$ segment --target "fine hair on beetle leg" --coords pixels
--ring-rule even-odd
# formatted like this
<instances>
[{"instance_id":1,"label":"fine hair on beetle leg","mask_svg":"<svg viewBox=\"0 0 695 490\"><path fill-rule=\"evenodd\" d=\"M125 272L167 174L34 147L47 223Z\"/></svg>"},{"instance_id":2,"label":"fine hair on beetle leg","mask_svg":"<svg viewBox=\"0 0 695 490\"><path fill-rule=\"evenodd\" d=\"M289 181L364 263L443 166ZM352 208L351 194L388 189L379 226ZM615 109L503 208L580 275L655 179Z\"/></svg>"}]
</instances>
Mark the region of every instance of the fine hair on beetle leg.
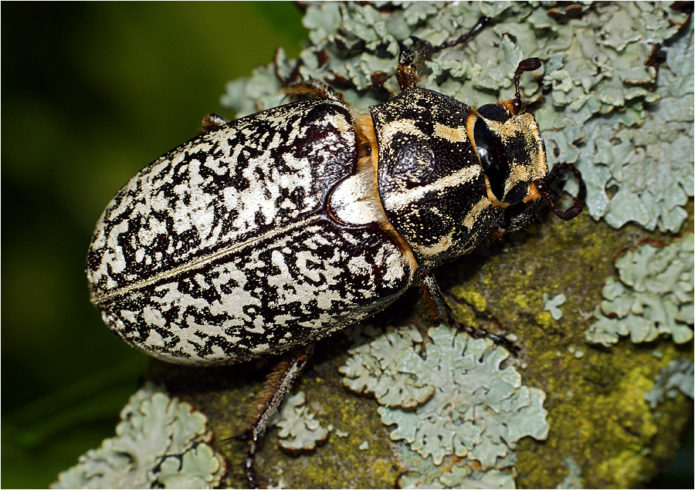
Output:
<instances>
[{"instance_id":1,"label":"fine hair on beetle leg","mask_svg":"<svg viewBox=\"0 0 695 490\"><path fill-rule=\"evenodd\" d=\"M249 413L248 429L241 434L228 438L227 441L236 440L248 443L247 456L244 463L244 470L249 488L259 488L259 483L255 469L255 456L262 445L263 438L273 417L287 397L295 382L306 366L315 347L311 344L294 351L282 358L268 375L261 391L251 405L252 409Z\"/></svg>"}]
</instances>

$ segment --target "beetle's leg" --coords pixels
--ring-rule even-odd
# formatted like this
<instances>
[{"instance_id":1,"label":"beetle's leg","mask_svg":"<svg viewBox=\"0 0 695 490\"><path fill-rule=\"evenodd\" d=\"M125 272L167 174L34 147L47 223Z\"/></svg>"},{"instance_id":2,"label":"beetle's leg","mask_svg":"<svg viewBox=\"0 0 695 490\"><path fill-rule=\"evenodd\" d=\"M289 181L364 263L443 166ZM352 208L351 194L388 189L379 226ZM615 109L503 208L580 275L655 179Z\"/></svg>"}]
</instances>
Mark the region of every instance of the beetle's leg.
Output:
<instances>
[{"instance_id":1,"label":"beetle's leg","mask_svg":"<svg viewBox=\"0 0 695 490\"><path fill-rule=\"evenodd\" d=\"M396 77L401 91L417 88L418 76L415 66L416 59L417 57L414 50L399 42L400 50L399 60L396 70Z\"/></svg>"},{"instance_id":2,"label":"beetle's leg","mask_svg":"<svg viewBox=\"0 0 695 490\"><path fill-rule=\"evenodd\" d=\"M450 325L454 325L459 330L463 331L472 337L477 338L485 337L490 339L496 344L506 349L514 355L519 355L519 347L509 340L494 333L488 331L482 328L476 328L459 323L453 316L451 309L446 302L444 295L434 277L430 273L422 279L423 285L436 307L439 316L441 320ZM474 308L473 310L477 316L481 316L484 320L492 322L499 326L499 322L489 314L483 314ZM448 295L447 295L453 301L460 301Z\"/></svg>"},{"instance_id":3,"label":"beetle's leg","mask_svg":"<svg viewBox=\"0 0 695 490\"><path fill-rule=\"evenodd\" d=\"M282 86L285 87L295 82L300 81L299 69L302 64L302 58L298 59L288 76L284 77L281 72L282 71L281 67L282 61L285 57L284 52L281 47L277 47L275 51L273 65L276 77Z\"/></svg>"},{"instance_id":4,"label":"beetle's leg","mask_svg":"<svg viewBox=\"0 0 695 490\"><path fill-rule=\"evenodd\" d=\"M460 36L459 38L447 41L444 42L434 48L436 52L437 51L458 45L466 42L472 38L485 28L489 24L491 20L488 16L481 16L475 25L466 33Z\"/></svg>"},{"instance_id":5,"label":"beetle's leg","mask_svg":"<svg viewBox=\"0 0 695 490\"><path fill-rule=\"evenodd\" d=\"M401 90L413 89L417 87L418 79L417 71L415 65L420 60L428 60L435 52L464 43L476 35L489 23L491 19L483 15L474 26L469 31L458 38L444 42L437 46L433 46L428 42L413 36L409 37L412 41L409 47L399 42L400 52L398 64L396 71L396 76Z\"/></svg>"},{"instance_id":6,"label":"beetle's leg","mask_svg":"<svg viewBox=\"0 0 695 490\"><path fill-rule=\"evenodd\" d=\"M210 113L203 117L201 124L200 132L201 134L217 128L229 122L226 118L216 113Z\"/></svg>"},{"instance_id":7,"label":"beetle's leg","mask_svg":"<svg viewBox=\"0 0 695 490\"><path fill-rule=\"evenodd\" d=\"M247 442L248 446L247 456L244 465L244 471L250 488L259 488L258 482L254 467L255 455L262 445L262 441L271 420L284 401L296 380L308 362L313 351L313 345L296 350L281 360L269 375L255 405L254 415L250 426L242 435L231 438Z\"/></svg>"},{"instance_id":8,"label":"beetle's leg","mask_svg":"<svg viewBox=\"0 0 695 490\"><path fill-rule=\"evenodd\" d=\"M291 83L284 88L285 93L292 96L304 96L312 98L317 98L330 100L343 101L342 94L336 93L329 85L319 80L312 79Z\"/></svg>"},{"instance_id":9,"label":"beetle's leg","mask_svg":"<svg viewBox=\"0 0 695 490\"><path fill-rule=\"evenodd\" d=\"M330 86L323 82L315 79L305 80L301 80L299 72L299 68L301 65L301 59L297 61L292 71L288 77L284 77L281 72L281 51L279 47L275 52L274 63L274 69L276 77L283 87L284 92L291 96L299 96L341 101L343 100L342 95L335 92Z\"/></svg>"}]
</instances>

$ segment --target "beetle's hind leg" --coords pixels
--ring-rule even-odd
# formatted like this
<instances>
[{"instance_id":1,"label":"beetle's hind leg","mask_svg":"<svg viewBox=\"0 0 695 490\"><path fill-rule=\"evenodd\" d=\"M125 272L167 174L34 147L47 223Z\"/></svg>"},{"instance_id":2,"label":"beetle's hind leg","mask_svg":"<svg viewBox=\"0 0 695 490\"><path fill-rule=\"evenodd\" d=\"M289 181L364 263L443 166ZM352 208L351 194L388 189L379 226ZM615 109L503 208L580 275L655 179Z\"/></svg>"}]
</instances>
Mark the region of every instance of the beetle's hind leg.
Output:
<instances>
[{"instance_id":1,"label":"beetle's hind leg","mask_svg":"<svg viewBox=\"0 0 695 490\"><path fill-rule=\"evenodd\" d=\"M253 414L249 428L241 434L230 439L243 441L248 444L247 455L244 465L244 471L249 488L260 488L254 466L255 456L262 445L263 438L273 417L280 407L297 379L307 364L313 351L313 344L294 351L281 360L267 377L263 389L257 398L253 408Z\"/></svg>"},{"instance_id":2,"label":"beetle's hind leg","mask_svg":"<svg viewBox=\"0 0 695 490\"><path fill-rule=\"evenodd\" d=\"M342 94L337 93L327 84L319 80L312 79L306 80L302 80L299 71L302 61L298 60L288 76L283 76L281 65L282 52L279 47L275 52L274 63L274 70L276 77L282 86L285 93L290 96L343 101Z\"/></svg>"},{"instance_id":3,"label":"beetle's hind leg","mask_svg":"<svg viewBox=\"0 0 695 490\"><path fill-rule=\"evenodd\" d=\"M223 125L229 122L228 120L219 114L215 113L211 113L204 116L201 122L200 133L202 134L218 128Z\"/></svg>"},{"instance_id":4,"label":"beetle's hind leg","mask_svg":"<svg viewBox=\"0 0 695 490\"><path fill-rule=\"evenodd\" d=\"M510 340L506 338L482 328L476 328L462 324L456 320L453 316L451 308L447 303L445 298L449 298L453 302L460 302L460 300L442 292L434 277L430 273L423 278L423 286L436 308L439 318L447 324L456 326L457 329L462 331L475 338L480 338L484 337L488 338L498 345L504 348L517 357L520 352L520 348ZM478 311L473 305L469 305L472 309L477 317L488 322L494 323L497 327L501 327L500 323L493 316L483 312Z\"/></svg>"},{"instance_id":5,"label":"beetle's hind leg","mask_svg":"<svg viewBox=\"0 0 695 490\"><path fill-rule=\"evenodd\" d=\"M343 101L342 94L336 92L327 84L319 80L310 79L291 83L284 88L285 93L291 96L302 96L312 98L317 98L329 100Z\"/></svg>"}]
</instances>

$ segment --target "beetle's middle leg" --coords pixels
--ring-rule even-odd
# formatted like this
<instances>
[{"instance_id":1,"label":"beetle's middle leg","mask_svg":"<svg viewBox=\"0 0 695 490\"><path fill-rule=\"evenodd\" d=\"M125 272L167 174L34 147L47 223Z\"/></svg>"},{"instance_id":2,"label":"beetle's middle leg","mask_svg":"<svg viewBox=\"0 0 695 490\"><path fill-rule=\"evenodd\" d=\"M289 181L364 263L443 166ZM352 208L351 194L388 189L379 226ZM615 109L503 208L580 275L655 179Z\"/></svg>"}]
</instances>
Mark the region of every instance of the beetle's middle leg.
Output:
<instances>
[{"instance_id":1,"label":"beetle's middle leg","mask_svg":"<svg viewBox=\"0 0 695 490\"><path fill-rule=\"evenodd\" d=\"M255 456L262 444L263 438L273 417L280 407L297 379L307 364L313 351L313 344L294 351L280 361L266 379L264 387L255 404L251 425L244 433L231 439L245 441L248 445L247 455L244 465L244 471L250 488L259 488L259 484L254 467Z\"/></svg>"},{"instance_id":2,"label":"beetle's middle leg","mask_svg":"<svg viewBox=\"0 0 695 490\"><path fill-rule=\"evenodd\" d=\"M434 277L430 273L421 280L428 295L435 305L439 318L446 323L451 325L455 325L457 329L462 331L475 338L487 337L496 344L506 349L514 355L518 355L520 350L518 346L506 338L481 328L476 328L462 324L454 318L451 309L446 302L444 295ZM482 315L484 320L495 322L499 327L499 322L489 315ZM481 316L477 309L473 308L476 316ZM458 300L451 298L455 301L459 301Z\"/></svg>"},{"instance_id":3,"label":"beetle's middle leg","mask_svg":"<svg viewBox=\"0 0 695 490\"><path fill-rule=\"evenodd\" d=\"M419 79L415 65L419 60L427 60L435 53L441 50L461 44L466 42L475 36L486 26L490 23L491 19L483 15L474 26L466 33L455 39L443 42L435 47L426 41L411 35L411 46L406 46L400 43L400 52L398 64L396 71L396 77L401 90L416 88Z\"/></svg>"}]
</instances>

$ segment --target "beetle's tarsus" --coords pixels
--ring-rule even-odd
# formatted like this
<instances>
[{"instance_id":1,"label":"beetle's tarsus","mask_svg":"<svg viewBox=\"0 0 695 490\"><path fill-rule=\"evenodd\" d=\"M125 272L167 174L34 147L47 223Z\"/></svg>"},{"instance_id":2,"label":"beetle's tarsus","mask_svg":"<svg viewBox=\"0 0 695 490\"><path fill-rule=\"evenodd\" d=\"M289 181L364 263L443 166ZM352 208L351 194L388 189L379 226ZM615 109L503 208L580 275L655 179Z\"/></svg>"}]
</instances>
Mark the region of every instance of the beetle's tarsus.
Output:
<instances>
[{"instance_id":1,"label":"beetle's tarsus","mask_svg":"<svg viewBox=\"0 0 695 490\"><path fill-rule=\"evenodd\" d=\"M490 23L491 19L483 15L474 26L466 33L455 39L447 41L435 46L426 41L414 36L410 37L411 41L411 45L406 47L403 43L399 43L400 51L398 65L396 71L396 76L401 91L417 88L419 77L416 68L416 63L422 60L429 60L433 54L443 49L449 48L466 42L475 36L486 26Z\"/></svg>"},{"instance_id":2,"label":"beetle's tarsus","mask_svg":"<svg viewBox=\"0 0 695 490\"><path fill-rule=\"evenodd\" d=\"M281 74L281 54L284 59L284 53L281 47L277 47L274 54L273 64L275 76L283 87L286 87L295 82L301 81L301 78L299 74L299 69L302 63L301 58L298 58L290 74L286 77Z\"/></svg>"},{"instance_id":3,"label":"beetle's tarsus","mask_svg":"<svg viewBox=\"0 0 695 490\"><path fill-rule=\"evenodd\" d=\"M534 57L525 59L520 62L515 72L514 79L515 93L515 97L512 103L513 104L514 114L518 114L520 112L522 105L520 91L520 78L523 73L529 71L533 71L541 67L541 62L539 58Z\"/></svg>"},{"instance_id":4,"label":"beetle's tarsus","mask_svg":"<svg viewBox=\"0 0 695 490\"><path fill-rule=\"evenodd\" d=\"M456 39L446 41L435 47L435 51L437 51L458 45L466 42L472 38L476 35L491 22L492 19L486 16L481 16L475 25L466 33Z\"/></svg>"},{"instance_id":5,"label":"beetle's tarsus","mask_svg":"<svg viewBox=\"0 0 695 490\"><path fill-rule=\"evenodd\" d=\"M518 346L506 338L481 328L476 328L462 324L454 318L451 308L446 302L446 298L453 302L463 303L471 307L477 317L483 320L494 323L497 327L501 329L501 325L499 321L491 315L483 312L480 312L471 305L448 294L443 293L434 278L431 274L424 277L422 282L425 289L433 301L437 309L438 315L446 324L455 326L458 330L462 331L475 338L488 338L497 345L503 347L513 355L518 357L520 350Z\"/></svg>"}]
</instances>

